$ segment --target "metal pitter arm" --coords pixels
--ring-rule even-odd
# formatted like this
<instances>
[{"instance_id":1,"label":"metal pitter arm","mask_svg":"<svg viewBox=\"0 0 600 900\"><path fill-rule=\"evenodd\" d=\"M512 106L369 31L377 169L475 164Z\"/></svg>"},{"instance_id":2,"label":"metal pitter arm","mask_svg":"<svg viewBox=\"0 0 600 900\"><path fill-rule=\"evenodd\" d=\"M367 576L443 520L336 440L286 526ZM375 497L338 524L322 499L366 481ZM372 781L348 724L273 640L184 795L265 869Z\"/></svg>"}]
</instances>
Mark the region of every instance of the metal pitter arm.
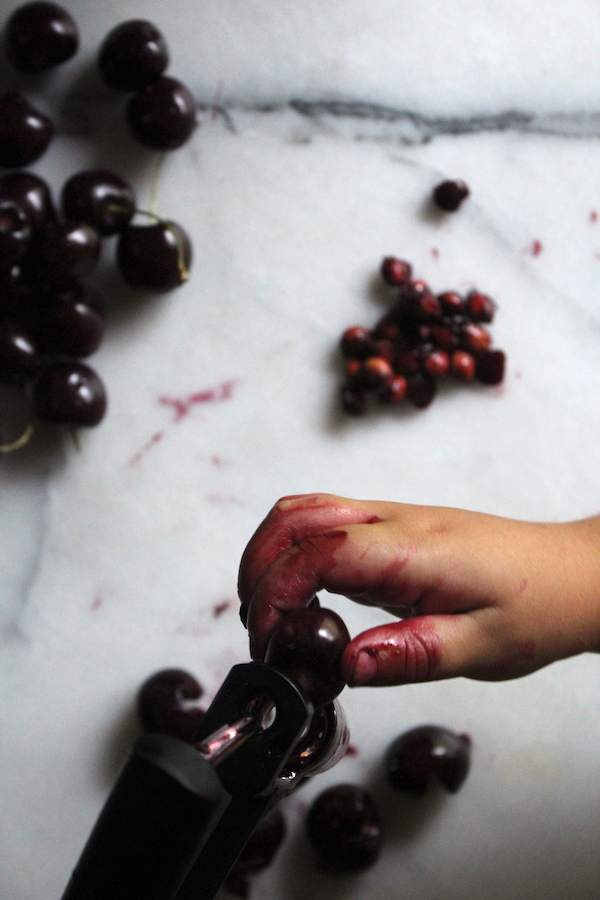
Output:
<instances>
[{"instance_id":1,"label":"metal pitter arm","mask_svg":"<svg viewBox=\"0 0 600 900\"><path fill-rule=\"evenodd\" d=\"M233 666L205 716L192 744L166 735L146 734L135 743L78 861L61 900L213 900L261 817L302 779L333 764L345 750L347 733L336 703L316 712L294 681L267 664L254 662Z\"/></svg>"}]
</instances>

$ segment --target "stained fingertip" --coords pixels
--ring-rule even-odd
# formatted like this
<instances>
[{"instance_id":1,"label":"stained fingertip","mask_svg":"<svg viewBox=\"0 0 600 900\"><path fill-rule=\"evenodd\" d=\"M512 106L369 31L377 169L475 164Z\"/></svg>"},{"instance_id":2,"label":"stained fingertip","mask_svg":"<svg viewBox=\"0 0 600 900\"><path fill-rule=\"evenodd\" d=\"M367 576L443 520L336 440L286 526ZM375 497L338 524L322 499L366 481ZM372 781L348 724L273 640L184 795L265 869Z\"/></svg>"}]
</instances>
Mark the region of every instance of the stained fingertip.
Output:
<instances>
[{"instance_id":1,"label":"stained fingertip","mask_svg":"<svg viewBox=\"0 0 600 900\"><path fill-rule=\"evenodd\" d=\"M376 654L374 648L367 648L359 651L352 659L349 667L345 673L345 678L349 687L356 687L368 685L376 678L378 667Z\"/></svg>"}]
</instances>

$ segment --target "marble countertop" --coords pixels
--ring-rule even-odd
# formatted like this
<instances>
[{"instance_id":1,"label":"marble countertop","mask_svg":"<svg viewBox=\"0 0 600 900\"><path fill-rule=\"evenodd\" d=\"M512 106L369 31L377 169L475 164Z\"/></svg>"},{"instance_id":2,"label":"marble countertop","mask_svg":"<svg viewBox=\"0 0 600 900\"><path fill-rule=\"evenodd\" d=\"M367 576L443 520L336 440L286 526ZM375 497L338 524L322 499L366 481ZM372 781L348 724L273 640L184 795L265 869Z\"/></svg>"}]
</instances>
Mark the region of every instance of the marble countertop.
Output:
<instances>
[{"instance_id":1,"label":"marble countertop","mask_svg":"<svg viewBox=\"0 0 600 900\"><path fill-rule=\"evenodd\" d=\"M236 577L240 556L250 535L280 495L319 491L364 498L456 506L527 519L564 520L598 512L600 401L600 9L589 0L560 3L365 0L301 2L179 0L90 3L64 0L83 33L80 54L59 73L25 82L26 91L57 118L60 133L34 169L58 190L70 173L93 166L112 167L133 184L140 204L179 221L193 237L194 261L189 283L166 296L143 296L125 287L114 270L110 241L93 282L106 297L110 320L105 342L90 361L108 385L109 411L103 424L82 434L78 450L67 435L39 429L27 447L0 460L0 894L4 900L43 900L60 895L137 729L132 702L139 684L156 669L174 665L195 672L211 697L233 663L248 660L247 639L236 612ZM289 836L274 866L253 881L253 900L316 900L332 896L431 900L597 900L600 877L599 657L580 656L513 683L487 684L462 680L383 690L342 692L355 753L285 802ZM374 412L351 421L338 410L338 337L348 324L373 325L383 311L376 275L383 255L407 258L435 290L481 288L499 303L493 342L508 354L503 386L448 389L425 411ZM198 100L200 125L189 144L163 158L136 145L124 127L121 103L100 86L94 68L95 49L114 23L134 16L153 20L171 45L171 73L188 83ZM381 862L363 875L337 879L315 872L301 822L307 801L324 787L343 779L371 786L382 806L387 838ZM473 735L473 769L461 793L419 804L390 797L381 778L382 752L397 733L430 721ZM456 215L433 215L427 201L435 184L446 176L465 179L472 193ZM373 612L328 596L354 633L373 622ZM3 389L1 428L12 428L16 393ZM19 82L2 62L0 75L6 90Z\"/></svg>"}]
</instances>

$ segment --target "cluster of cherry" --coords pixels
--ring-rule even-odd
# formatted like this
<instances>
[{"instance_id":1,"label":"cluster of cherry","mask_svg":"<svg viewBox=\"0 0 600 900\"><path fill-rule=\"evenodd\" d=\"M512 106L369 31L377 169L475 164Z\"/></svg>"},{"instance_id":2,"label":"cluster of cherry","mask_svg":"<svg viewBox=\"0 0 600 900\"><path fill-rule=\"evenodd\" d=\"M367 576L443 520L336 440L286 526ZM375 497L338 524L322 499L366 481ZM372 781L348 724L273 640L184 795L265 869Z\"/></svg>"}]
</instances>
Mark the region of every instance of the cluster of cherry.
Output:
<instances>
[{"instance_id":1,"label":"cluster of cherry","mask_svg":"<svg viewBox=\"0 0 600 900\"><path fill-rule=\"evenodd\" d=\"M286 674L299 684L316 709L330 703L345 687L339 671L340 658L350 638L344 622L334 611L322 608L316 598L308 607L291 610L283 617L270 638L265 659L267 663ZM317 796L308 809L306 820L307 833L316 850L318 868L332 872L349 872L362 870L374 864L380 855L383 839L380 818L372 794L360 785L344 783L331 786ZM387 780L392 787L414 797L422 797L435 782L453 794L462 786L470 767L471 740L467 734L457 734L441 726L423 725L401 734L387 749L384 759ZM140 688L137 698L137 710L142 727L146 732L168 734L191 742L205 714L199 703L204 691L196 678L185 670L167 669L155 673ZM243 898L249 895L249 877L270 864L285 835L285 820L279 807L275 807L261 821L225 882L229 891Z\"/></svg>"},{"instance_id":2,"label":"cluster of cherry","mask_svg":"<svg viewBox=\"0 0 600 900\"><path fill-rule=\"evenodd\" d=\"M155 292L169 291L187 281L192 257L191 239L179 224L139 210L133 190L117 173L103 169L78 172L63 185L57 205L47 182L32 172L22 170L43 156L56 132L52 120L31 105L23 94L13 91L0 95L0 166L12 170L0 176L0 382L25 385L31 398L32 413L39 421L75 427L96 425L103 419L107 404L106 389L96 372L82 360L98 349L104 335L105 319L102 298L84 282L97 265L103 239L116 235L116 263L125 281L134 287ZM117 25L104 39L97 58L100 77L112 90L133 92L126 106L126 119L136 139L153 150L171 151L188 141L197 123L194 97L182 83L164 74L170 59L165 39L153 23L134 19ZM79 46L78 28L69 13L55 3L35 1L15 9L5 25L4 44L7 60L17 71L42 73L72 58ZM26 443L34 429L31 423L17 439L7 442L0 436L1 450L14 450Z\"/></svg>"},{"instance_id":3,"label":"cluster of cherry","mask_svg":"<svg viewBox=\"0 0 600 900\"><path fill-rule=\"evenodd\" d=\"M464 382L475 379L487 385L497 385L504 379L505 353L492 347L492 338L485 325L493 320L496 305L487 295L475 290L464 297L452 290L435 296L426 282L412 278L412 267L408 262L392 257L385 257L381 266L381 274L385 282L396 290L395 304L371 330L354 325L344 331L340 343L345 362L345 380L341 393L342 409L355 416L367 412L369 394L385 404L396 404L405 399L420 409L427 407L434 399L440 379L448 375Z\"/></svg>"}]
</instances>

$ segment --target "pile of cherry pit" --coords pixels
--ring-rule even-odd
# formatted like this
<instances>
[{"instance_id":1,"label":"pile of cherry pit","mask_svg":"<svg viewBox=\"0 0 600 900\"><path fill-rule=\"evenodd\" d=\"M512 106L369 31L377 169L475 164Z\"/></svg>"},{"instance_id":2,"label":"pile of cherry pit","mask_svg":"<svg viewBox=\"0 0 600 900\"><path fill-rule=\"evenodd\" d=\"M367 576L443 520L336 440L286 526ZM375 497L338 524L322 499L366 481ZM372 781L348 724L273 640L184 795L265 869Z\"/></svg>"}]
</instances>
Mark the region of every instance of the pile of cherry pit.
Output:
<instances>
[{"instance_id":1,"label":"pile of cherry pit","mask_svg":"<svg viewBox=\"0 0 600 900\"><path fill-rule=\"evenodd\" d=\"M105 315L101 298L85 281L97 265L104 237L116 236L116 262L123 279L134 287L161 294L187 281L192 257L191 239L178 223L138 210L133 189L116 173L105 169L77 172L61 187L59 212L47 182L25 168L40 159L56 134L53 122L17 91L0 94L0 167L11 170L0 175L0 383L22 385L31 405L31 416L49 424L72 427L97 425L104 416L107 404L106 389L96 372L82 360L95 352L104 337ZM152 23L140 19L120 22L105 38L96 57L100 77L110 89L131 94L126 103L126 121L137 141L155 151L172 151L185 144L196 126L196 104L185 84L165 74L170 56L164 37ZM8 62L20 73L42 73L70 59L78 50L79 38L75 21L63 8L51 2L30 2L13 12L4 26L4 48ZM9 442L0 434L1 449L8 452L26 444L34 428L30 421L24 433Z\"/></svg>"},{"instance_id":2,"label":"pile of cherry pit","mask_svg":"<svg viewBox=\"0 0 600 900\"><path fill-rule=\"evenodd\" d=\"M316 709L331 702L345 687L338 668L341 656L350 636L343 620L333 611L320 607L316 597L310 606L289 611L272 634L265 658L266 662L296 680ZM316 851L318 868L333 873L357 872L374 864L381 853L384 836L375 800L367 789L353 782L331 785L318 795L309 807L306 817L307 834ZM415 798L421 797L436 786L454 794L462 785L470 768L471 738L436 725L422 725L399 735L384 752L383 763L388 783L395 789ZM142 685L137 696L137 709L142 728L148 732L169 734L191 743L205 713L199 704L204 691L196 678L184 669L165 669L154 674ZM249 877L270 864L285 835L285 820L280 808L275 806L262 820L224 884L236 896L249 897Z\"/></svg>"},{"instance_id":3,"label":"pile of cherry pit","mask_svg":"<svg viewBox=\"0 0 600 900\"><path fill-rule=\"evenodd\" d=\"M340 344L345 363L345 380L341 393L342 408L348 413L357 416L367 412L369 396L374 396L383 404L394 405L406 400L419 409L429 406L436 395L439 381L448 376L459 382L478 381L487 385L497 385L504 379L505 353L492 347L492 338L485 325L492 321L497 307L491 298L475 289L465 296L451 290L435 295L424 280L413 279L411 263L394 257L384 257L380 270L383 280L396 291L394 304L371 330L358 326L351 326L344 331Z\"/></svg>"}]
</instances>

